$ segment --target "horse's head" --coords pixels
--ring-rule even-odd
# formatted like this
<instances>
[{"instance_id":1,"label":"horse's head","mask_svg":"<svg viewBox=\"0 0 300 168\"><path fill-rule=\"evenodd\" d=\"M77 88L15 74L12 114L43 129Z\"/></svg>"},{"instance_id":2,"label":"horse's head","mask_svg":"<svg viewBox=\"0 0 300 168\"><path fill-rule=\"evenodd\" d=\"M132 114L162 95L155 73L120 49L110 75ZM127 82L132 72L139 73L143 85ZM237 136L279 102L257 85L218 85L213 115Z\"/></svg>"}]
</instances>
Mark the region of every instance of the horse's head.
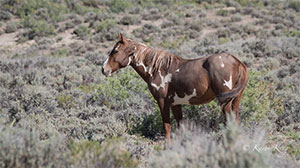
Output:
<instances>
[{"instance_id":1,"label":"horse's head","mask_svg":"<svg viewBox=\"0 0 300 168\"><path fill-rule=\"evenodd\" d=\"M137 48L133 41L125 38L120 32L119 34L119 41L115 44L113 48L109 54L108 57L104 63L102 69L102 73L106 76L110 76L112 73L121 68L123 68L129 65L133 59L133 56L137 49Z\"/></svg>"}]
</instances>

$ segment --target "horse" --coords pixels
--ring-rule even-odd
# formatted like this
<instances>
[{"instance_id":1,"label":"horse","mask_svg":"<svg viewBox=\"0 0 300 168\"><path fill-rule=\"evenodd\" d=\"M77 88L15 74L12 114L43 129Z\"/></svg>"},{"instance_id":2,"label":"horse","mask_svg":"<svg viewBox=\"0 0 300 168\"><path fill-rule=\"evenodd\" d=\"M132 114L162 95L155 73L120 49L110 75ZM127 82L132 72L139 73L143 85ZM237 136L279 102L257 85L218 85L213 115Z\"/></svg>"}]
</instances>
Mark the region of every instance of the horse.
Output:
<instances>
[{"instance_id":1,"label":"horse","mask_svg":"<svg viewBox=\"0 0 300 168\"><path fill-rule=\"evenodd\" d=\"M239 125L240 121L238 111L243 92L248 82L248 72L247 68L242 62L232 55L227 53L216 54L195 59L185 59L162 50L157 50L140 43L127 38L119 33L117 42L109 54L102 67L102 73L106 76L110 76L114 72L130 65L141 77L147 84L152 95L156 100L160 110L164 127L166 140L170 145L170 132L171 128L170 121L170 108L179 127L183 118L181 105L186 104L197 105L207 103L215 99L218 101L225 116L234 112L236 120Z\"/></svg>"}]
</instances>

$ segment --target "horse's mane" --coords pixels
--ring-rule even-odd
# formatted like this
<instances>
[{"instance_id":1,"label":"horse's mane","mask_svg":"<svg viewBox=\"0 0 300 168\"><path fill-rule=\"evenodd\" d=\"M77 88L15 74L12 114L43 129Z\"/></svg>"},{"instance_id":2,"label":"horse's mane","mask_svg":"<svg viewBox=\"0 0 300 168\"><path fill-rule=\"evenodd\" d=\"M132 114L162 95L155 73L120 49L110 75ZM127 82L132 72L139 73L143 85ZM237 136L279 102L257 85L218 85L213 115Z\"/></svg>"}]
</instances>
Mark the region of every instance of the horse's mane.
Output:
<instances>
[{"instance_id":1,"label":"horse's mane","mask_svg":"<svg viewBox=\"0 0 300 168\"><path fill-rule=\"evenodd\" d=\"M136 61L139 63L143 63L144 65L148 65L148 73L151 75L156 72L160 69L162 69L167 72L169 71L171 65L176 62L181 58L171 53L168 53L162 50L160 50L154 49L143 44L137 43L136 44L138 51L136 54Z\"/></svg>"}]
</instances>

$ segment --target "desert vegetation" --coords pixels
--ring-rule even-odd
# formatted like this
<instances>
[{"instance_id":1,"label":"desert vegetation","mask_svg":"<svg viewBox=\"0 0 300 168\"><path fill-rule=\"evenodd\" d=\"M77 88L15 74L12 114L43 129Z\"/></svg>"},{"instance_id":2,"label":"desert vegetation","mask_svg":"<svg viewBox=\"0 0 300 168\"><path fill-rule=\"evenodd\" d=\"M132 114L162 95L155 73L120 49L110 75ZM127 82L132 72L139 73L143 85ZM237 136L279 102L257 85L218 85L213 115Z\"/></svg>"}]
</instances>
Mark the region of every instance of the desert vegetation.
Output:
<instances>
[{"instance_id":1,"label":"desert vegetation","mask_svg":"<svg viewBox=\"0 0 300 168\"><path fill-rule=\"evenodd\" d=\"M213 0L145 0L21 0L0 0L0 167L142 167L299 167L300 153L300 22L300 4L298 0L281 1L277 0ZM153 47L162 49L188 59L197 58L216 53L227 52L233 54L245 63L249 70L249 81L240 106L241 127L230 121L227 126L222 125L223 120L219 105L216 101L200 106L184 106L184 123L182 129L172 129L172 144L169 148L165 146L160 112L146 85L134 70L130 67L121 70L112 77L105 78L101 72L101 66L116 41L119 32L132 39Z\"/></svg>"}]
</instances>

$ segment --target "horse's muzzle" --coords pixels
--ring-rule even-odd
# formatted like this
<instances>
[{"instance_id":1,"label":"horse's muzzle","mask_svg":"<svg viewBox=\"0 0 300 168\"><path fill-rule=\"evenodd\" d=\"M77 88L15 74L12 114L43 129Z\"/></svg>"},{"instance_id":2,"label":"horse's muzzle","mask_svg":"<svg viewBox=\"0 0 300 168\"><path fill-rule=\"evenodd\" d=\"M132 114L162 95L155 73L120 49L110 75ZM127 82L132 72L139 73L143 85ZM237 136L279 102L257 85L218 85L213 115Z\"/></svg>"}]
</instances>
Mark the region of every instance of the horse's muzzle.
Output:
<instances>
[{"instance_id":1,"label":"horse's muzzle","mask_svg":"<svg viewBox=\"0 0 300 168\"><path fill-rule=\"evenodd\" d=\"M102 67L102 71L103 75L107 76L105 77L110 76L111 76L111 70L106 70L105 72L104 67Z\"/></svg>"}]
</instances>

